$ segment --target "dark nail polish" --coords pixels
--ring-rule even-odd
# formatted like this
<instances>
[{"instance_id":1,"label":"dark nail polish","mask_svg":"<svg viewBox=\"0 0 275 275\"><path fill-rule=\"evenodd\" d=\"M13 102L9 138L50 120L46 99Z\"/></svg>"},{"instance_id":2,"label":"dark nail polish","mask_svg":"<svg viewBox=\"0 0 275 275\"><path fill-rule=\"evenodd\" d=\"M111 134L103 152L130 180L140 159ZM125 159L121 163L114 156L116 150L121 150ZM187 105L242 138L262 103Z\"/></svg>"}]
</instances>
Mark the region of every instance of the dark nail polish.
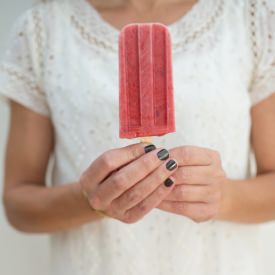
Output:
<instances>
[{"instance_id":1,"label":"dark nail polish","mask_svg":"<svg viewBox=\"0 0 275 275\"><path fill-rule=\"evenodd\" d=\"M169 160L166 164L166 168L170 171L174 170L177 166L177 163L173 160Z\"/></svg>"},{"instance_id":2,"label":"dark nail polish","mask_svg":"<svg viewBox=\"0 0 275 275\"><path fill-rule=\"evenodd\" d=\"M156 149L156 146L154 144L150 144L144 147L145 154L146 153L150 152Z\"/></svg>"},{"instance_id":3,"label":"dark nail polish","mask_svg":"<svg viewBox=\"0 0 275 275\"><path fill-rule=\"evenodd\" d=\"M170 178L167 178L164 183L165 186L168 187L172 186L174 183Z\"/></svg>"},{"instance_id":4,"label":"dark nail polish","mask_svg":"<svg viewBox=\"0 0 275 275\"><path fill-rule=\"evenodd\" d=\"M165 149L160 150L157 154L158 158L161 160L165 160L169 158L169 152Z\"/></svg>"}]
</instances>

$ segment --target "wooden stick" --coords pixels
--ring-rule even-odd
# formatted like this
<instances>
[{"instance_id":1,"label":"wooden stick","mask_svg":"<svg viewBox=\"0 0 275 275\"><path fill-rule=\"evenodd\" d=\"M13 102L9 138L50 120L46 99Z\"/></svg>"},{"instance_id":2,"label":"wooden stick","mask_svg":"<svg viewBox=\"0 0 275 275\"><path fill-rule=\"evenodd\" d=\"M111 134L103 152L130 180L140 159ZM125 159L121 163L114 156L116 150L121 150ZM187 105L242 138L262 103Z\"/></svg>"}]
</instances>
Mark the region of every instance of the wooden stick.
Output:
<instances>
[{"instance_id":1,"label":"wooden stick","mask_svg":"<svg viewBox=\"0 0 275 275\"><path fill-rule=\"evenodd\" d=\"M152 137L150 136L148 137L144 137L140 138L140 142L148 143L152 143Z\"/></svg>"}]
</instances>

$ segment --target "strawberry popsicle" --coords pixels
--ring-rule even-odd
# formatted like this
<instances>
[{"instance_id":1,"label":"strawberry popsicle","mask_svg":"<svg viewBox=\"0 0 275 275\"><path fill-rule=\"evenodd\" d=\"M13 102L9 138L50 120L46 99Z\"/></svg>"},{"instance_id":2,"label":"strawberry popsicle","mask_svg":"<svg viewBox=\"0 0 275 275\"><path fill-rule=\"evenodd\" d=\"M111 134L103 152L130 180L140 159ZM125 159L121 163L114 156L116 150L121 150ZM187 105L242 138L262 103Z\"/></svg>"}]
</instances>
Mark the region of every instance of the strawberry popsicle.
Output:
<instances>
[{"instance_id":1,"label":"strawberry popsicle","mask_svg":"<svg viewBox=\"0 0 275 275\"><path fill-rule=\"evenodd\" d=\"M119 68L120 76L119 113L120 125L119 134L120 138L133 138L140 137L161 136L171 132L175 132L174 98L173 93L172 68L171 40L169 32L166 26L158 23L145 23L143 24L131 24L124 27L120 33L119 44Z\"/></svg>"}]
</instances>

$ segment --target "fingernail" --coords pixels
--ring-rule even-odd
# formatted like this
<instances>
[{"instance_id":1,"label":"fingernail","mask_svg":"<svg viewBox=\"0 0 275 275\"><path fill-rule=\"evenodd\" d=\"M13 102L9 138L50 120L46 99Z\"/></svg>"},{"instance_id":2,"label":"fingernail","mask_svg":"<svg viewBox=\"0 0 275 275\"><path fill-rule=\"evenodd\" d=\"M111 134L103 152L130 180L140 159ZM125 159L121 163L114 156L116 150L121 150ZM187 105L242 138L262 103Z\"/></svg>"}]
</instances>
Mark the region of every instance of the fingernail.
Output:
<instances>
[{"instance_id":1,"label":"fingernail","mask_svg":"<svg viewBox=\"0 0 275 275\"><path fill-rule=\"evenodd\" d=\"M157 154L158 158L161 160L165 160L169 158L169 152L165 149L160 150Z\"/></svg>"},{"instance_id":2,"label":"fingernail","mask_svg":"<svg viewBox=\"0 0 275 275\"><path fill-rule=\"evenodd\" d=\"M177 163L173 160L169 160L166 164L166 168L170 171L174 170L177 166Z\"/></svg>"},{"instance_id":3,"label":"fingernail","mask_svg":"<svg viewBox=\"0 0 275 275\"><path fill-rule=\"evenodd\" d=\"M150 152L156 149L156 146L154 144L150 144L144 147L145 154L146 153Z\"/></svg>"},{"instance_id":4,"label":"fingernail","mask_svg":"<svg viewBox=\"0 0 275 275\"><path fill-rule=\"evenodd\" d=\"M167 178L164 183L165 186L168 187L172 186L174 183L170 178Z\"/></svg>"}]
</instances>

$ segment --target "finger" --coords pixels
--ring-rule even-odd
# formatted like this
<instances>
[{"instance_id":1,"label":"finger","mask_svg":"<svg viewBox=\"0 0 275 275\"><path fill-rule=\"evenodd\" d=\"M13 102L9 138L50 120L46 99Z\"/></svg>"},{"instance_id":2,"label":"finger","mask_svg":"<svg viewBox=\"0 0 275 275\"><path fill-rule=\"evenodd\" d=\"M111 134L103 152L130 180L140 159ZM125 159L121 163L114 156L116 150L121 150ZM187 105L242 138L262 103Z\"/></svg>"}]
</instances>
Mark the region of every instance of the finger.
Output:
<instances>
[{"instance_id":1,"label":"finger","mask_svg":"<svg viewBox=\"0 0 275 275\"><path fill-rule=\"evenodd\" d=\"M171 159L169 159L156 169L148 176L136 184L131 188L125 192L119 197L112 202L112 204L117 206L117 208L124 212L129 209L133 207L142 201L161 185L165 182L165 180L171 176L175 172L177 168L176 162L172 167L173 169L170 168L171 164Z\"/></svg>"},{"instance_id":2,"label":"finger","mask_svg":"<svg viewBox=\"0 0 275 275\"><path fill-rule=\"evenodd\" d=\"M133 144L125 147L113 149L106 152L96 159L90 166L83 175L84 185L89 185L89 189L93 189L93 186L101 182L113 172L122 166L135 160L145 154L148 149L148 144L144 143L136 143L138 144Z\"/></svg>"},{"instance_id":3,"label":"finger","mask_svg":"<svg viewBox=\"0 0 275 275\"><path fill-rule=\"evenodd\" d=\"M212 150L200 147L192 146L179 146L181 147L177 147L170 150L169 151L172 158L177 160L179 166L184 166L197 165L201 166L210 165L213 163L212 156Z\"/></svg>"},{"instance_id":4,"label":"finger","mask_svg":"<svg viewBox=\"0 0 275 275\"><path fill-rule=\"evenodd\" d=\"M211 184L211 178L213 177L214 169L212 166L182 166L177 169L177 170L174 175L174 176L176 180L177 184L185 184L202 185L206 185Z\"/></svg>"},{"instance_id":5,"label":"finger","mask_svg":"<svg viewBox=\"0 0 275 275\"><path fill-rule=\"evenodd\" d=\"M217 214L215 208L209 207L209 205L208 204L200 203L190 203L174 202L162 201L158 207L157 208L161 209L161 210L174 213L179 215L183 215L197 222L200 222L205 221L210 219Z\"/></svg>"},{"instance_id":6,"label":"finger","mask_svg":"<svg viewBox=\"0 0 275 275\"><path fill-rule=\"evenodd\" d=\"M184 185L177 185L173 190L164 200L165 201L189 202L204 203L209 203L217 199L217 192L211 187L213 186L204 186Z\"/></svg>"},{"instance_id":7,"label":"finger","mask_svg":"<svg viewBox=\"0 0 275 275\"><path fill-rule=\"evenodd\" d=\"M114 199L118 197L127 190L140 181L162 164L163 161L169 158L169 152L164 149L156 149L142 156L136 160L130 163L126 166L122 168L111 176L106 179L102 184L98 186L96 194L95 194L97 198L90 198L96 200L94 207L97 209L105 209Z\"/></svg>"},{"instance_id":8,"label":"finger","mask_svg":"<svg viewBox=\"0 0 275 275\"><path fill-rule=\"evenodd\" d=\"M166 186L165 183L162 184L145 199L138 204L134 207L126 211L125 216L126 221L130 223L136 222L136 221L140 219L144 216L154 208L159 205L162 200L172 191L175 185L172 177L170 177L171 180L169 186ZM172 180L172 185L171 183Z\"/></svg>"}]
</instances>

